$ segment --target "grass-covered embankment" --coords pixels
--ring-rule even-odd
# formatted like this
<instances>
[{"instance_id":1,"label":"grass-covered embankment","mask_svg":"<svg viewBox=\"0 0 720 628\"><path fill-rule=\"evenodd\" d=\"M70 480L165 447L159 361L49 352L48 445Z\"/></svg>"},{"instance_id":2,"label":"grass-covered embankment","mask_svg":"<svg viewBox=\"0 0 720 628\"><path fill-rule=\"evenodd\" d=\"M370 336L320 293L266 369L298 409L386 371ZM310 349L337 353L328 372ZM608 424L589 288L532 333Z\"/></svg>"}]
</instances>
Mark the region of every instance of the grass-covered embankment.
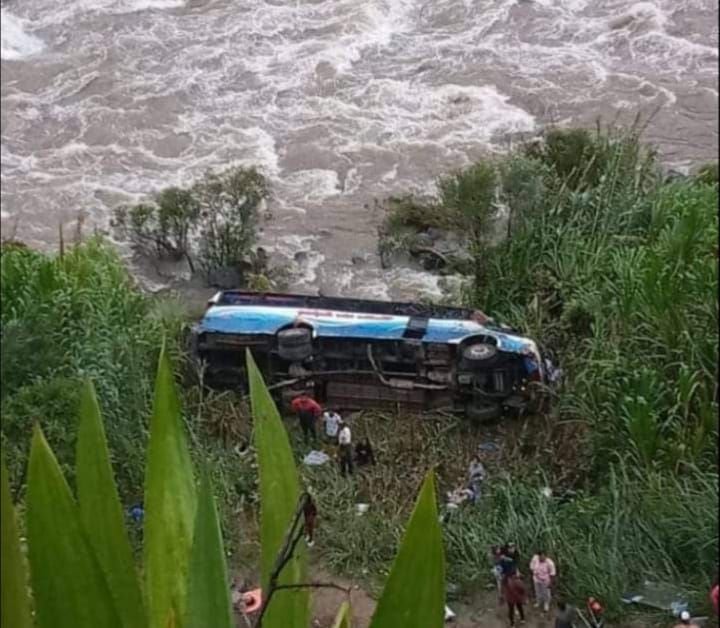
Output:
<instances>
[{"instance_id":1,"label":"grass-covered embankment","mask_svg":"<svg viewBox=\"0 0 720 628\"><path fill-rule=\"evenodd\" d=\"M573 440L564 445L576 451L578 496L572 501L546 500L529 479L515 475L496 483L481 508L469 510L447 528L450 570L465 580L484 568L486 545L501 538L516 538L526 553L542 544L557 557L562 574L562 590L576 600L591 594L601 596L615 613L620 611L619 595L645 578L671 581L693 592L696 605L707 606L706 594L718 562L717 387L718 323L717 166L704 168L696 177L668 180L635 132L550 131L544 141L440 179L438 199L430 203L404 199L386 223L391 230L440 228L472 234L464 239L473 259L466 301L534 336L563 368L566 375L553 405L553 428L573 426ZM546 473L559 452L548 450L545 462L537 461L536 471ZM505 237L498 240L495 227L502 207Z\"/></svg>"}]
</instances>

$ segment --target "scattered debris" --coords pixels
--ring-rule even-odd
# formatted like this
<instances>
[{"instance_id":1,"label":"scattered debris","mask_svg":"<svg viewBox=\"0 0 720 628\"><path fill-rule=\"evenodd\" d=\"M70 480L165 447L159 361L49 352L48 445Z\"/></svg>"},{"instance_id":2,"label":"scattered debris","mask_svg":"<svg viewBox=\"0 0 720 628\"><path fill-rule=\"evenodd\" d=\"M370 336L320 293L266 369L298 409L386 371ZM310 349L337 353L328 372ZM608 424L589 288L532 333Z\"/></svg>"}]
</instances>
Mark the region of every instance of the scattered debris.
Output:
<instances>
[{"instance_id":1,"label":"scattered debris","mask_svg":"<svg viewBox=\"0 0 720 628\"><path fill-rule=\"evenodd\" d=\"M310 466L318 466L326 463L330 460L330 456L324 452L315 450L311 450L303 459L303 463Z\"/></svg>"},{"instance_id":2,"label":"scattered debris","mask_svg":"<svg viewBox=\"0 0 720 628\"><path fill-rule=\"evenodd\" d=\"M624 594L621 599L624 603L631 604L637 604L665 611L669 611L676 617L688 609L687 597L679 588L672 584L668 583L658 583L645 580L639 588L634 592Z\"/></svg>"}]
</instances>

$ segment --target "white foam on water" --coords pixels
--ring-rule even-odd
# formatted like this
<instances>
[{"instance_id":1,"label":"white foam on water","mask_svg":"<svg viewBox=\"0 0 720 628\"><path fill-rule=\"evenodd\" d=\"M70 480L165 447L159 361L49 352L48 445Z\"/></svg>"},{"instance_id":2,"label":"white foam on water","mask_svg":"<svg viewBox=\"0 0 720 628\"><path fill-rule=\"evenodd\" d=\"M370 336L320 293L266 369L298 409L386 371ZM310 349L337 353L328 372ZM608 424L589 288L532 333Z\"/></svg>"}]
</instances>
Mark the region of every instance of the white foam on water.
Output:
<instances>
[{"instance_id":1,"label":"white foam on water","mask_svg":"<svg viewBox=\"0 0 720 628\"><path fill-rule=\"evenodd\" d=\"M311 202L316 202L333 197L338 196L341 192L338 174L335 170L317 169L310 169L287 173L282 178L282 184L283 189L288 189L292 191L297 195L301 196L304 201Z\"/></svg>"},{"instance_id":2,"label":"white foam on water","mask_svg":"<svg viewBox=\"0 0 720 628\"><path fill-rule=\"evenodd\" d=\"M596 112L610 117L614 110L664 105L661 134L687 152L688 123L703 131L693 135L705 151L717 138L717 44L717 7L712 0L648 0L632 3L615 0L435 0L315 0L311 2L136 0L24 0L3 11L3 61L23 58L23 74L3 79L2 122L3 208L54 239L54 212L90 207L108 216L118 198L137 199L164 186L188 184L203 173L233 165L258 165L271 181L274 193L269 209L300 238L319 229L325 212L331 225L351 221L351 228L322 241L279 242L288 251L310 250L301 281L326 281L336 265L341 289L359 292L363 280L394 293L407 281L365 266L351 269L360 279L348 283L346 261L332 258L355 233L374 234L373 214L356 210L386 194L407 191L433 192L436 176L505 145L507 136L533 132L543 122L585 120ZM53 49L51 72L43 50L43 40ZM681 97L691 84L694 91L689 105ZM683 117L683 125L674 125L673 111Z\"/></svg>"},{"instance_id":3,"label":"white foam on water","mask_svg":"<svg viewBox=\"0 0 720 628\"><path fill-rule=\"evenodd\" d=\"M0 58L7 60L17 60L32 56L42 51L45 46L42 40L35 36L27 32L27 22L2 8L0 11Z\"/></svg>"}]
</instances>

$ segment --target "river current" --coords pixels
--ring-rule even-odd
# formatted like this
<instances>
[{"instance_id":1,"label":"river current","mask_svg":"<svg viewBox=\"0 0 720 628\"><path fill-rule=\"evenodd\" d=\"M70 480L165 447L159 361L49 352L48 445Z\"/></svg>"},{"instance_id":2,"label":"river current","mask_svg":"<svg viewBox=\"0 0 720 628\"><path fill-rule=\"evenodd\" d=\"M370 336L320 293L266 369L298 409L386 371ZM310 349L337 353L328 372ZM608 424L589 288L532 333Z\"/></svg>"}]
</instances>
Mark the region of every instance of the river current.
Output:
<instances>
[{"instance_id":1,"label":"river current","mask_svg":"<svg viewBox=\"0 0 720 628\"><path fill-rule=\"evenodd\" d=\"M718 6L714 0L398 0L74 0L8 0L2 3L1 100L2 228L37 247L56 247L59 222L70 223L82 212L86 224L105 229L113 207L169 185L187 184L205 171L233 164L258 164L273 182L272 217L263 230L263 242L290 255L301 252L295 290L384 298L437 292L436 278L402 269L381 270L375 254L378 216L372 200L405 191L432 192L435 177L550 124L591 124L598 118L628 122L638 114L650 118L645 135L668 166L681 170L718 155Z\"/></svg>"}]
</instances>

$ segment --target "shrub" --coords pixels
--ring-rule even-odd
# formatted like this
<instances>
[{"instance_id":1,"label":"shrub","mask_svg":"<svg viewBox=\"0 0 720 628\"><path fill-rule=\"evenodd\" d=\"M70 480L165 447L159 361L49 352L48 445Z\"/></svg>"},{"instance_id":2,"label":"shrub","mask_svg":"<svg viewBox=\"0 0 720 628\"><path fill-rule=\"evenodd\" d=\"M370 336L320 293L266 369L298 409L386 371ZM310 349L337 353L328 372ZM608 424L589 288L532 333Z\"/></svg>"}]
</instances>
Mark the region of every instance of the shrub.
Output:
<instances>
[{"instance_id":1,"label":"shrub","mask_svg":"<svg viewBox=\"0 0 720 628\"><path fill-rule=\"evenodd\" d=\"M200 241L199 260L205 270L236 265L243 261L255 241L259 204L270 195L266 179L256 169L231 168L217 175L209 174L199 183L194 186L193 190L200 202L203 209Z\"/></svg>"},{"instance_id":2,"label":"shrub","mask_svg":"<svg viewBox=\"0 0 720 628\"><path fill-rule=\"evenodd\" d=\"M113 224L122 236L127 238L141 252L159 258L186 259L193 273L195 269L195 260L206 273L225 267L236 267L244 262L255 243L259 206L269 195L268 182L255 168L231 167L217 174L209 172L189 189L173 187L164 189L155 196L152 202L120 207L115 211ZM198 239L197 248L193 244L193 237Z\"/></svg>"},{"instance_id":3,"label":"shrub","mask_svg":"<svg viewBox=\"0 0 720 628\"><path fill-rule=\"evenodd\" d=\"M707 163L700 167L695 176L697 182L709 185L718 185L718 161L715 162Z\"/></svg>"},{"instance_id":4,"label":"shrub","mask_svg":"<svg viewBox=\"0 0 720 628\"><path fill-rule=\"evenodd\" d=\"M440 194L440 202L444 210L455 216L459 225L469 231L472 241L476 243L482 242L486 237L496 213L496 206L495 202L497 181L497 175L495 167L491 162L481 161L457 173L441 178L438 183Z\"/></svg>"},{"instance_id":5,"label":"shrub","mask_svg":"<svg viewBox=\"0 0 720 628\"><path fill-rule=\"evenodd\" d=\"M170 339L176 337L183 322L164 314L138 291L114 249L100 240L91 240L55 257L22 248L1 249L0 307L3 379L0 383L3 416L2 431L5 438L22 415L28 416L22 429L29 429L28 421L38 418L60 457L61 466L68 468L70 451L63 445L68 426L60 420L76 397L75 383L87 375L96 379L99 394L113 427L109 435L111 448L119 470L118 478L123 495L134 494L142 483L142 455L145 438L145 418L150 397L153 363L157 356L157 337L166 331ZM15 470L24 466L24 448L17 445L16 434L11 439L16 445L7 452L13 486L22 482ZM176 346L170 342L169 347L176 354Z\"/></svg>"},{"instance_id":6,"label":"shrub","mask_svg":"<svg viewBox=\"0 0 720 628\"><path fill-rule=\"evenodd\" d=\"M544 341L558 353L568 379L557 407L565 418L589 422L595 441L595 480L600 483L615 457L630 452L642 466L662 466L674 470L708 463L717 449L713 435L717 433L717 422L708 418L718 412L714 398L717 351L717 187L689 181L667 183L659 176L652 154L642 148L633 130L624 135L597 136L593 141L602 148L593 186L571 191L568 179L573 172L560 176L557 169L544 178L544 192L538 208L527 215L523 226L503 245L483 254L487 277L472 299ZM684 406L670 393L682 388L683 377L690 382ZM643 380L663 383L646 391Z\"/></svg>"},{"instance_id":7,"label":"shrub","mask_svg":"<svg viewBox=\"0 0 720 628\"><path fill-rule=\"evenodd\" d=\"M147 254L154 255L160 259L167 258L175 260L186 258L192 270L193 265L190 247L190 234L196 229L200 215L200 204L190 191L170 186L156 195L153 203L142 203L132 206L122 206L114 212L114 225L139 250Z\"/></svg>"}]
</instances>

